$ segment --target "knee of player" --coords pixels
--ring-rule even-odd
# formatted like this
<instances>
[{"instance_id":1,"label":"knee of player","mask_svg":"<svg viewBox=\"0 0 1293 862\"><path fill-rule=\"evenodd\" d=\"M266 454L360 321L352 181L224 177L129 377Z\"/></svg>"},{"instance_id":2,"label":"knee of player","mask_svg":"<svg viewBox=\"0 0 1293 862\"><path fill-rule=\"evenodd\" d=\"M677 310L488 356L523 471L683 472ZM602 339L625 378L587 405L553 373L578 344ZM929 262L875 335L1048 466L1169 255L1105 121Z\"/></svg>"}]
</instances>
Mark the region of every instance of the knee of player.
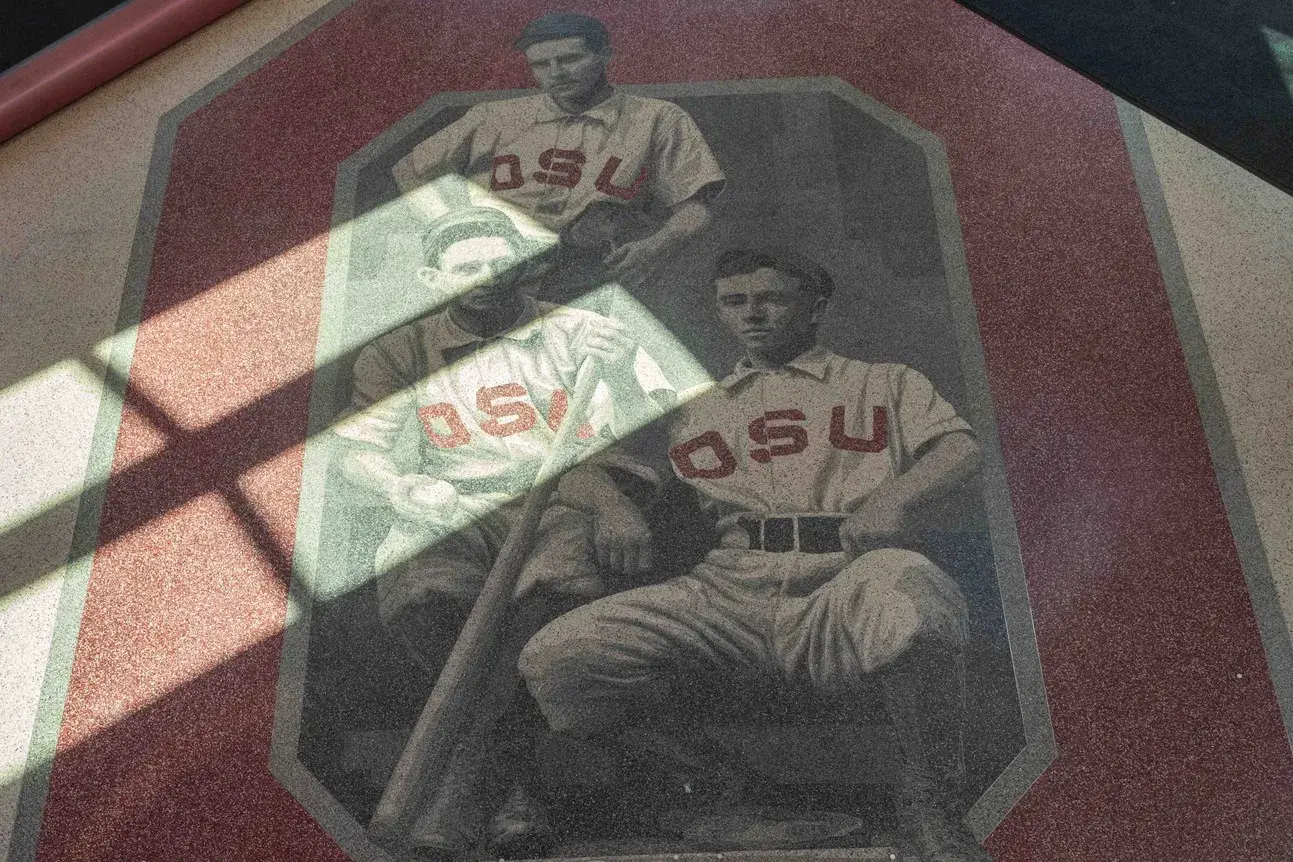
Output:
<instances>
[{"instance_id":1,"label":"knee of player","mask_svg":"<svg viewBox=\"0 0 1293 862\"><path fill-rule=\"evenodd\" d=\"M945 577L935 564L923 555L913 551L897 548L882 548L864 553L850 563L835 580L837 585L865 584L868 590L891 590L900 591L906 585L932 577Z\"/></svg>"},{"instance_id":2,"label":"knee of player","mask_svg":"<svg viewBox=\"0 0 1293 862\"><path fill-rule=\"evenodd\" d=\"M518 659L518 670L530 687L540 686L560 672L558 668L580 662L586 645L577 635L577 628L565 617L560 617L546 625L525 644Z\"/></svg>"},{"instance_id":3,"label":"knee of player","mask_svg":"<svg viewBox=\"0 0 1293 862\"><path fill-rule=\"evenodd\" d=\"M904 549L882 549L862 555L849 566L833 586L838 590L836 601L845 600L856 618L862 620L887 619L891 625L900 620L906 622L897 628L932 635L945 642L963 644L968 636L968 610L964 596L952 577L923 555Z\"/></svg>"},{"instance_id":4,"label":"knee of player","mask_svg":"<svg viewBox=\"0 0 1293 862\"><path fill-rule=\"evenodd\" d=\"M532 683L544 677L553 653L548 632L551 622L534 635L530 639L523 647L518 658L518 669L521 675L527 682Z\"/></svg>"}]
</instances>

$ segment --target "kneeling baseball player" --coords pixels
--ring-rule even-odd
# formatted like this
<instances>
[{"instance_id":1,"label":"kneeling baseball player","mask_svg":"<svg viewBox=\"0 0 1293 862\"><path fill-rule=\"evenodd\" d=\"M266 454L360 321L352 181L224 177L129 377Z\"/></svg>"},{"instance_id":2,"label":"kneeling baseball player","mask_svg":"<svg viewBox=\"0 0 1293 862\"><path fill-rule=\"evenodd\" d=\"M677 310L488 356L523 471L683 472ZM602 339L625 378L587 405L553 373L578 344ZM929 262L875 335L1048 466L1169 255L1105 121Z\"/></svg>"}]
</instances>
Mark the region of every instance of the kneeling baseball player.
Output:
<instances>
[{"instance_id":1,"label":"kneeling baseball player","mask_svg":"<svg viewBox=\"0 0 1293 862\"><path fill-rule=\"evenodd\" d=\"M516 279L531 245L505 214L493 208L466 208L434 221L424 238L424 264L417 276L428 288L452 297L446 309L386 334L365 348L355 362L352 410L335 428L344 441L342 473L391 508L397 516L377 555L380 617L429 676L436 681L509 533L521 518L522 504L564 423L579 423L574 443L592 448L600 436L620 437L653 418L672 400L673 391L655 364L614 320L596 314L539 303L522 293ZM510 776L492 773L491 731L521 686L514 659L522 643L556 611L604 594L601 574L617 570L632 574L648 565L648 535L634 506L619 488L653 478L653 472L610 447L565 474L542 514L519 576L501 647L473 664L494 666L467 732L458 736L443 781L414 813L412 834L395 838L402 858L444 860L484 845L492 858L541 854L552 837L543 812L528 788L528 772L513 762ZM411 424L420 436L420 464L410 473L393 457L401 432ZM577 380L586 366L600 378L578 416Z\"/></svg>"},{"instance_id":2,"label":"kneeling baseball player","mask_svg":"<svg viewBox=\"0 0 1293 862\"><path fill-rule=\"evenodd\" d=\"M966 483L980 467L980 450L972 431L922 374L904 365L870 363L833 354L816 343L833 284L823 268L794 254L735 251L720 259L713 277L719 316L746 348L747 355L718 387L682 408L672 424L670 456L676 475L699 490L702 501L718 510L719 543L693 571L676 579L599 599L557 618L530 640L521 654L520 670L551 727L559 732L612 738L644 695L658 699L680 669L708 668L719 673L772 676L833 697L855 697L865 677L878 681L903 754L898 810L906 851L923 862L991 862L962 823L964 681L962 654L968 635L967 604L953 579L923 555L902 547L925 507Z\"/></svg>"}]
</instances>

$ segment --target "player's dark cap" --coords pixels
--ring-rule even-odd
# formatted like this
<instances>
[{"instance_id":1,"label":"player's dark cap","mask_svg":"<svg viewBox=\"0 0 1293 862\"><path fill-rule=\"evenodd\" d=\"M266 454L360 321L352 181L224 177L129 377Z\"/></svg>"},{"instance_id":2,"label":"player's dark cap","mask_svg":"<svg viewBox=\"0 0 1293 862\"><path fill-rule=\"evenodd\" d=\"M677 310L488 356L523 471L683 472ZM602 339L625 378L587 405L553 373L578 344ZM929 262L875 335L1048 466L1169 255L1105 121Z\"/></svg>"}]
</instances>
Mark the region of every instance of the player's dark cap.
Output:
<instances>
[{"instance_id":1,"label":"player's dark cap","mask_svg":"<svg viewBox=\"0 0 1293 862\"><path fill-rule=\"evenodd\" d=\"M528 24L513 45L517 50L524 51L533 45L556 39L575 37L582 37L589 49L595 52L603 50L610 44L609 34L604 24L596 18L576 13L560 12L553 12L544 15Z\"/></svg>"},{"instance_id":2,"label":"player's dark cap","mask_svg":"<svg viewBox=\"0 0 1293 862\"><path fill-rule=\"evenodd\" d=\"M719 256L712 271L711 282L736 275L749 274L764 268L770 268L796 279L799 289L824 297L830 297L834 288L833 279L826 269L809 258L792 250L783 248L762 250L740 249L728 250Z\"/></svg>"},{"instance_id":3,"label":"player's dark cap","mask_svg":"<svg viewBox=\"0 0 1293 862\"><path fill-rule=\"evenodd\" d=\"M431 266L438 265L440 258L449 247L464 240L485 237L500 237L509 241L522 253L529 253L536 244L523 236L513 221L506 213L492 207L468 206L454 209L432 221L423 235L422 242L424 261Z\"/></svg>"}]
</instances>

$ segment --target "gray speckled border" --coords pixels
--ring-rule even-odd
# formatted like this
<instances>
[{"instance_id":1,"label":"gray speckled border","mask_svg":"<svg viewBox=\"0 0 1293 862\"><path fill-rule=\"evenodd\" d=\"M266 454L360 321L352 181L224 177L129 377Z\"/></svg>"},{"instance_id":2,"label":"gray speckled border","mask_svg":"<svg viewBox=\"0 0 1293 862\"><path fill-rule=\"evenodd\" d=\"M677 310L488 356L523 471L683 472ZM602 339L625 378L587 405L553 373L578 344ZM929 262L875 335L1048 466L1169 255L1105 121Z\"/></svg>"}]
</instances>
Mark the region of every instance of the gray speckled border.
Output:
<instances>
[{"instance_id":1,"label":"gray speckled border","mask_svg":"<svg viewBox=\"0 0 1293 862\"><path fill-rule=\"evenodd\" d=\"M1282 713L1286 733L1293 746L1293 648L1245 480L1226 411L1180 253L1158 173L1154 163L1141 111L1123 100L1115 100L1144 209L1204 427L1211 458L1266 653L1272 685Z\"/></svg>"},{"instance_id":2,"label":"gray speckled border","mask_svg":"<svg viewBox=\"0 0 1293 862\"><path fill-rule=\"evenodd\" d=\"M1050 718L1000 446L944 146L936 136L835 77L623 86L624 91L658 98L806 92L833 94L918 145L926 156L967 397L967 417L979 434L986 458L984 493L1026 743L1023 749L969 811L966 823L982 841L1002 820L1058 754ZM328 453L327 439L318 435L328 419L320 414L338 371L333 363L323 363L314 387L294 558L289 619L281 662L270 770L355 860L380 862L389 858L301 763L297 753L305 686L311 605L315 599L324 483ZM355 197L361 169L406 138L418 126L446 107L508 98L531 90L440 94L421 105L344 162L339 168L318 343L321 360L343 327Z\"/></svg>"}]
</instances>

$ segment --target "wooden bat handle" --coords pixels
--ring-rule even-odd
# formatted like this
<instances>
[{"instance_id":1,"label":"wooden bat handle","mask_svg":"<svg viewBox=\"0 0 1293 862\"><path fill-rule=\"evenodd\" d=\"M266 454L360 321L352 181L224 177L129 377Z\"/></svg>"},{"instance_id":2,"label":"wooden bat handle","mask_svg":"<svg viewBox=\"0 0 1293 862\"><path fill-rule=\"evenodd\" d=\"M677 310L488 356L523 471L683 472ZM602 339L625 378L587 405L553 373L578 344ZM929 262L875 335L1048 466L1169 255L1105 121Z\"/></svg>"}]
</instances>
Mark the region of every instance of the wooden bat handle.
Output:
<instances>
[{"instance_id":1,"label":"wooden bat handle","mask_svg":"<svg viewBox=\"0 0 1293 862\"><path fill-rule=\"evenodd\" d=\"M578 461L578 449L573 444L581 417L586 412L598 381L593 361L585 358L579 369L565 420L559 427L550 454L539 470L516 523L511 529L422 711L368 826L369 835L382 846L397 847L405 840L420 803L440 784L456 743L472 714L472 708L491 672L493 654L523 566L529 555L537 528L558 479Z\"/></svg>"}]
</instances>

